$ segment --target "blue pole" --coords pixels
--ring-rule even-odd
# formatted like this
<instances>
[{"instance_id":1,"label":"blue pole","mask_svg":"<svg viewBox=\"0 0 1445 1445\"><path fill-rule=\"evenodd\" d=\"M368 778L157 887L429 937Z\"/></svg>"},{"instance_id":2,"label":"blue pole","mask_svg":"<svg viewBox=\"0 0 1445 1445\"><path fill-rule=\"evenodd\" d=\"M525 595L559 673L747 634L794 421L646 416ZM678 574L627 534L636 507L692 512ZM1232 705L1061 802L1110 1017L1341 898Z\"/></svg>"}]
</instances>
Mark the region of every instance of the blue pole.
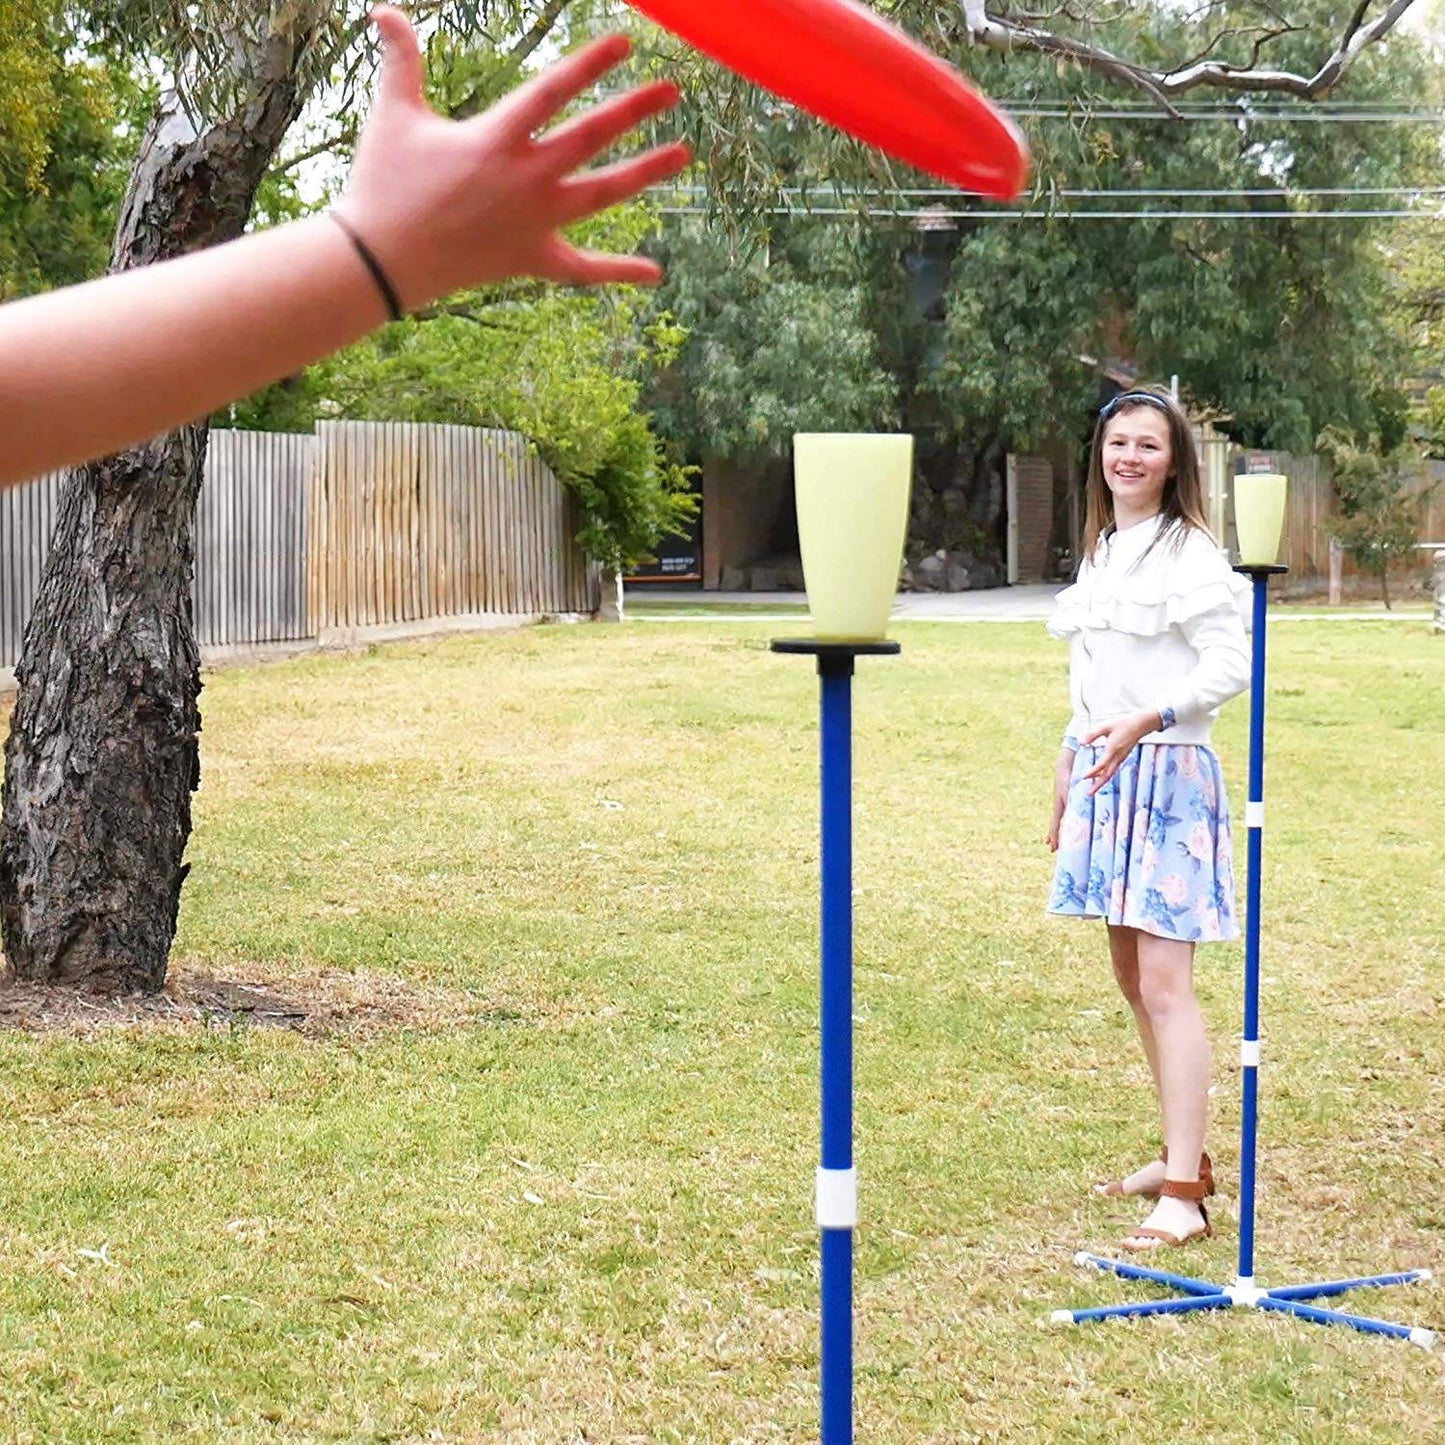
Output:
<instances>
[{"instance_id":1,"label":"blue pole","mask_svg":"<svg viewBox=\"0 0 1445 1445\"><path fill-rule=\"evenodd\" d=\"M1249 776L1246 815L1248 834L1248 861L1244 1017L1241 1053L1242 1075L1242 1104L1240 1207L1238 1280L1251 1285L1254 1275L1255 1200L1257 1143L1260 988L1260 927L1262 840L1264 817L1264 743L1268 572L1258 571L1253 574L1253 634Z\"/></svg>"},{"instance_id":2,"label":"blue pole","mask_svg":"<svg viewBox=\"0 0 1445 1445\"><path fill-rule=\"evenodd\" d=\"M1223 1286L1170 1272L1138 1265L1081 1252L1075 1256L1075 1263L1092 1266L1103 1272L1127 1279L1154 1283L1195 1295L1212 1296L1226 1293Z\"/></svg>"},{"instance_id":3,"label":"blue pole","mask_svg":"<svg viewBox=\"0 0 1445 1445\"><path fill-rule=\"evenodd\" d=\"M852 680L857 656L897 655L899 644L882 640L867 642L831 642L782 638L771 643L773 652L814 655L820 680L821 908L820 1049L821 1155L816 1184L816 1216L821 1238L821 1445L853 1445L853 1282L854 1236L858 1222L856 1174L853 1159Z\"/></svg>"},{"instance_id":4,"label":"blue pole","mask_svg":"<svg viewBox=\"0 0 1445 1445\"><path fill-rule=\"evenodd\" d=\"M821 1233L821 1445L851 1445L853 1438L853 1230L857 1198L853 1172L852 899L852 657L818 657L821 697L821 1166L818 1183L818 1222Z\"/></svg>"},{"instance_id":5,"label":"blue pole","mask_svg":"<svg viewBox=\"0 0 1445 1445\"><path fill-rule=\"evenodd\" d=\"M1265 1295L1258 1300L1257 1308L1286 1314L1323 1325L1343 1325L1363 1333L1407 1341L1428 1349L1433 1348L1436 1334L1432 1331L1364 1317L1349 1313L1318 1308L1306 1304Z\"/></svg>"},{"instance_id":6,"label":"blue pole","mask_svg":"<svg viewBox=\"0 0 1445 1445\"><path fill-rule=\"evenodd\" d=\"M1270 1298L1287 1301L1303 1301L1336 1296L1360 1289L1377 1288L1431 1280L1433 1276L1430 1270L1411 1270L1368 1277L1358 1277L1271 1289L1266 1292Z\"/></svg>"},{"instance_id":7,"label":"blue pole","mask_svg":"<svg viewBox=\"0 0 1445 1445\"><path fill-rule=\"evenodd\" d=\"M1228 1310L1232 1305L1231 1297L1221 1292L1209 1295L1196 1295L1188 1298L1159 1300L1142 1303L1055 1312L1059 1323L1083 1324L1117 1318L1126 1319L1175 1314L1187 1314L1208 1310Z\"/></svg>"}]
</instances>

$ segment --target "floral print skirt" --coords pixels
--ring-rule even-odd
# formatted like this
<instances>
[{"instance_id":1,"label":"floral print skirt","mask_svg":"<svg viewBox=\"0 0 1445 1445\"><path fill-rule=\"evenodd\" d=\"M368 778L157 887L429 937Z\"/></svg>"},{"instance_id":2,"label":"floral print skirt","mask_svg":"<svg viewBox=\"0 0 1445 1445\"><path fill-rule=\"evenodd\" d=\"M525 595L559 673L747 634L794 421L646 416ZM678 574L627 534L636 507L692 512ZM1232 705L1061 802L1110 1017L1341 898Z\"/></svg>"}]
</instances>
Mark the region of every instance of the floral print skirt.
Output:
<instances>
[{"instance_id":1,"label":"floral print skirt","mask_svg":"<svg viewBox=\"0 0 1445 1445\"><path fill-rule=\"evenodd\" d=\"M1093 918L1192 943L1237 938L1232 838L1223 778L1217 756L1209 746L1145 743L1137 746L1106 785L1091 798L1086 774L1103 754L1100 745L1081 745L1076 753L1067 807L1061 822L1050 913Z\"/></svg>"}]
</instances>

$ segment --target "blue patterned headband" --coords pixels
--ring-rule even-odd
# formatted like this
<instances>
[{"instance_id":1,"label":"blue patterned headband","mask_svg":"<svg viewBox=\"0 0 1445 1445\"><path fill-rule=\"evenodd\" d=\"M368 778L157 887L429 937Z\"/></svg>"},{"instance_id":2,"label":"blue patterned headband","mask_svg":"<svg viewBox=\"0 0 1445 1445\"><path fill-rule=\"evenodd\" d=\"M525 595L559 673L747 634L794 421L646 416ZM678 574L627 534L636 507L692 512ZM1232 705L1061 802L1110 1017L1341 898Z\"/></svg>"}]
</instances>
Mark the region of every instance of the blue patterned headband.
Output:
<instances>
[{"instance_id":1,"label":"blue patterned headband","mask_svg":"<svg viewBox=\"0 0 1445 1445\"><path fill-rule=\"evenodd\" d=\"M1105 422L1126 404L1140 404L1151 405L1168 414L1172 414L1173 409L1169 402L1153 393L1141 391L1127 391L1118 394L1112 398L1099 410L1098 416L1099 422Z\"/></svg>"}]
</instances>

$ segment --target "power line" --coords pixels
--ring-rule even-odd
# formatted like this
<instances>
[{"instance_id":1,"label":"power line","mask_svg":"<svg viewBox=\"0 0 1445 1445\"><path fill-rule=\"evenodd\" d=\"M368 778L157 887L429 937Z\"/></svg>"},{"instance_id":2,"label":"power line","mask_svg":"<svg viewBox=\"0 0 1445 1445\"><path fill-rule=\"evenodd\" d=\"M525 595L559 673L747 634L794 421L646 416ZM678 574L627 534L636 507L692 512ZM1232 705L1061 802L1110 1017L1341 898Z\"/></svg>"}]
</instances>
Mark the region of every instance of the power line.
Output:
<instances>
[{"instance_id":1,"label":"power line","mask_svg":"<svg viewBox=\"0 0 1445 1445\"><path fill-rule=\"evenodd\" d=\"M1015 118L1090 120L1139 120L1165 123L1217 121L1233 124L1275 123L1347 124L1430 124L1445 128L1445 110L1365 109L1361 107L1324 109L1265 107L1204 106L1192 108L1176 103L1177 117L1147 104L1130 107L1114 102L1105 107L1093 107L1086 104L1035 103L994 100L997 106Z\"/></svg>"},{"instance_id":2,"label":"power line","mask_svg":"<svg viewBox=\"0 0 1445 1445\"><path fill-rule=\"evenodd\" d=\"M1092 210L975 210L852 208L810 208L776 206L761 208L760 214L798 218L836 218L934 221L949 220L989 221L998 220L1230 220L1234 221L1356 219L1403 219L1445 221L1445 206L1437 211L1369 209L1278 210L1270 211L1234 210L1132 210L1114 211ZM704 206L661 206L656 208L662 215L706 217L711 214Z\"/></svg>"},{"instance_id":3,"label":"power line","mask_svg":"<svg viewBox=\"0 0 1445 1445\"><path fill-rule=\"evenodd\" d=\"M1118 120L1166 123L1291 124L1421 124L1437 126L1445 132L1445 109L1403 105L1399 102L1261 101L1242 100L1221 102L1170 100L1173 115L1151 100L1113 100L1096 106L1086 100L1047 100L990 95L990 103L1015 118L1069 120L1073 121ZM803 112L787 101L772 100L767 106L774 115ZM603 88L600 94L609 99L625 92Z\"/></svg>"},{"instance_id":4,"label":"power line","mask_svg":"<svg viewBox=\"0 0 1445 1445\"><path fill-rule=\"evenodd\" d=\"M1445 196L1445 186L1400 186L1394 187L1301 187L1171 189L1167 188L1113 188L1093 189L1059 188L1050 194L1071 199L1108 199L1126 197L1170 198L1174 197L1213 198L1402 196L1406 197ZM891 196L921 200L937 197L941 200L965 197L970 192L945 188L902 188L887 191L854 187L830 187L825 190L783 186L772 194L807 210L806 202L812 194L834 200L849 197L882 202ZM686 185L653 187L651 195L705 197L710 193L706 185Z\"/></svg>"}]
</instances>

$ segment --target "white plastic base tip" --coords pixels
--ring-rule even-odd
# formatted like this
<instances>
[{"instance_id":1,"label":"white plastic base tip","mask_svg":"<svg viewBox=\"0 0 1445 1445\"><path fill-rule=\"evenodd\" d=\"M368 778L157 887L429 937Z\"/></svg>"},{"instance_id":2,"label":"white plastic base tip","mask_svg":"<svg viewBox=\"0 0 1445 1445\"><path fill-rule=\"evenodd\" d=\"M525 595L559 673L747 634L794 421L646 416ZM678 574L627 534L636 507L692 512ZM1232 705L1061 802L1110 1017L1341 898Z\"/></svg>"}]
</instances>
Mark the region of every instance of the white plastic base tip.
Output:
<instances>
[{"instance_id":1,"label":"white plastic base tip","mask_svg":"<svg viewBox=\"0 0 1445 1445\"><path fill-rule=\"evenodd\" d=\"M1264 1298L1266 1292L1255 1285L1253 1278L1240 1278L1232 1285L1226 1287L1224 1291L1234 1306L1257 1307L1259 1300Z\"/></svg>"},{"instance_id":2,"label":"white plastic base tip","mask_svg":"<svg viewBox=\"0 0 1445 1445\"><path fill-rule=\"evenodd\" d=\"M1074 1259L1074 1263L1079 1266L1097 1267L1095 1257L1086 1251L1080 1251L1075 1254Z\"/></svg>"},{"instance_id":3,"label":"white plastic base tip","mask_svg":"<svg viewBox=\"0 0 1445 1445\"><path fill-rule=\"evenodd\" d=\"M1432 1270L1426 1268L1418 1271L1417 1276L1418 1282L1426 1282L1430 1281L1434 1278Z\"/></svg>"},{"instance_id":4,"label":"white plastic base tip","mask_svg":"<svg viewBox=\"0 0 1445 1445\"><path fill-rule=\"evenodd\" d=\"M1060 1309L1052 1312L1050 1316L1050 1323L1056 1325L1062 1325L1071 1324L1075 1321L1072 1311Z\"/></svg>"},{"instance_id":5,"label":"white plastic base tip","mask_svg":"<svg viewBox=\"0 0 1445 1445\"><path fill-rule=\"evenodd\" d=\"M1409 1342L1428 1351L1432 1350L1436 1342L1437 1337L1434 1331L1421 1328L1414 1328L1410 1330Z\"/></svg>"}]
</instances>

